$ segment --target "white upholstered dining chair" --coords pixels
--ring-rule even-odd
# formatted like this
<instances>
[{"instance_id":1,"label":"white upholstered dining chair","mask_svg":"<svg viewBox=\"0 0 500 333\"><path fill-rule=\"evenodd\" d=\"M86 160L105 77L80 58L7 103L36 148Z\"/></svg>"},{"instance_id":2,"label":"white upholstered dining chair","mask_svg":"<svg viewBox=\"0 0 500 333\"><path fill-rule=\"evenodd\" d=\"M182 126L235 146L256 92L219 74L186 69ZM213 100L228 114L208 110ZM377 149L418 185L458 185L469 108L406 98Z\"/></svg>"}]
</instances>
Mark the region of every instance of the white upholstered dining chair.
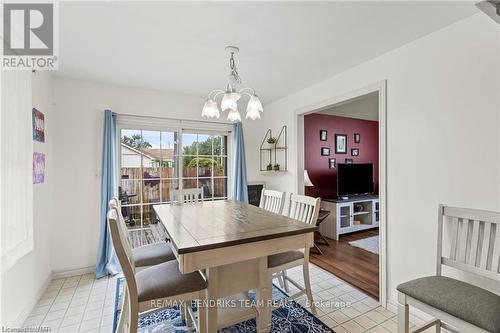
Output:
<instances>
[{"instance_id":1,"label":"white upholstered dining chair","mask_svg":"<svg viewBox=\"0 0 500 333\"><path fill-rule=\"evenodd\" d=\"M116 208L117 213L119 216L118 222L118 227L122 229L122 232L131 249L132 254L134 261L135 268L142 268L158 264L176 259L175 255L169 245L163 242L145 245L133 248L129 237L129 233L121 211L121 206L118 198L114 197L109 202L109 208Z\"/></svg>"},{"instance_id":2,"label":"white upholstered dining chair","mask_svg":"<svg viewBox=\"0 0 500 333\"><path fill-rule=\"evenodd\" d=\"M269 190L264 188L261 193L261 197L259 207L265 210L269 211L273 213L280 214L282 213L283 207L285 200L286 193L278 191L273 190Z\"/></svg>"},{"instance_id":3,"label":"white upholstered dining chair","mask_svg":"<svg viewBox=\"0 0 500 333\"><path fill-rule=\"evenodd\" d=\"M268 259L268 271L275 277L283 280L285 290L289 293L288 281L300 290L297 293L289 296L289 299L294 299L306 294L309 302L312 314L316 314L316 309L313 300L309 274L309 248L305 248L301 251L290 251L269 256ZM289 202L283 214L291 218L310 224L315 224L320 210L320 198L314 198L302 195L291 194ZM304 287L286 275L286 270L297 266L302 266L303 270Z\"/></svg>"},{"instance_id":4,"label":"white upholstered dining chair","mask_svg":"<svg viewBox=\"0 0 500 333\"><path fill-rule=\"evenodd\" d=\"M195 188L193 189L186 189L172 190L171 193L171 202L174 203L182 204L189 203L196 203L203 202L204 200L203 189L201 188Z\"/></svg>"},{"instance_id":5,"label":"white upholstered dining chair","mask_svg":"<svg viewBox=\"0 0 500 333\"><path fill-rule=\"evenodd\" d=\"M170 261L149 267L137 272L135 270L134 256L122 228L118 225L122 222L117 206L115 206L109 210L107 217L112 243L125 277L120 318L118 323L116 332L124 332L137 333L138 315L157 311L178 304L191 304L193 300L198 300L198 314L197 319L190 306L184 306L192 318L198 332L207 333L206 324L207 315L206 310L206 294L207 282L203 276L197 271L183 275L179 270L177 261Z\"/></svg>"}]
</instances>

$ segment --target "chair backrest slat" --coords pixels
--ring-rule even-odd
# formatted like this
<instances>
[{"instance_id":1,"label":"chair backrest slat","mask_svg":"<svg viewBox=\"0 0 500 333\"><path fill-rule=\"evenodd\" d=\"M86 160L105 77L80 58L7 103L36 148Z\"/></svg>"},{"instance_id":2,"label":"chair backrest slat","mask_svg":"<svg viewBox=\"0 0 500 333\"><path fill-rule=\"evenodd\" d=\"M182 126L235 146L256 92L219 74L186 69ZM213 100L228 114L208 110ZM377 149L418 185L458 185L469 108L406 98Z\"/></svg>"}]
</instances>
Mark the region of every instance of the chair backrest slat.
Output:
<instances>
[{"instance_id":1,"label":"chair backrest slat","mask_svg":"<svg viewBox=\"0 0 500 333\"><path fill-rule=\"evenodd\" d=\"M469 256L467 261L466 262L467 264L475 266L477 261L477 256L479 244L479 237L480 221L476 220L473 220L472 225L473 223L472 232L470 250Z\"/></svg>"},{"instance_id":2,"label":"chair backrest slat","mask_svg":"<svg viewBox=\"0 0 500 333\"><path fill-rule=\"evenodd\" d=\"M173 203L186 204L190 204L202 202L204 201L203 190L204 189L198 188L194 189L171 190L171 202Z\"/></svg>"},{"instance_id":3,"label":"chair backrest slat","mask_svg":"<svg viewBox=\"0 0 500 333\"><path fill-rule=\"evenodd\" d=\"M449 257L442 257L437 259L443 264L465 271L484 276L491 279L500 279L500 213L496 212L445 206L440 206L439 232L438 247L438 254L442 252L442 248L443 244L442 240L443 234L442 230L444 226L451 227L450 238L450 248ZM437 273L440 274L439 262Z\"/></svg>"},{"instance_id":4,"label":"chair backrest slat","mask_svg":"<svg viewBox=\"0 0 500 333\"><path fill-rule=\"evenodd\" d=\"M286 193L278 191L263 189L261 193L261 198L260 202L259 207L265 210L269 211L273 213L280 214L282 213L283 207L285 200Z\"/></svg>"},{"instance_id":5,"label":"chair backrest slat","mask_svg":"<svg viewBox=\"0 0 500 333\"><path fill-rule=\"evenodd\" d=\"M121 207L122 209L121 204L118 198L114 197L109 201L109 209L117 207L118 220L117 223L118 223L118 227L120 227L123 235L125 236L126 240L129 244L129 245L132 249L132 240L131 242L129 231L125 222L122 212Z\"/></svg>"},{"instance_id":6,"label":"chair backrest slat","mask_svg":"<svg viewBox=\"0 0 500 333\"><path fill-rule=\"evenodd\" d=\"M491 228L491 224L489 223L485 223L484 226L484 233L483 231L481 254L479 266L483 269L486 269L487 265L488 258L490 246L489 242L490 238Z\"/></svg>"},{"instance_id":7,"label":"chair backrest slat","mask_svg":"<svg viewBox=\"0 0 500 333\"><path fill-rule=\"evenodd\" d=\"M306 223L311 224L315 224L317 220L319 214L320 206L320 198L314 198L302 195L290 194L290 202L288 206L288 210L285 215L289 217L300 221Z\"/></svg>"},{"instance_id":8,"label":"chair backrest slat","mask_svg":"<svg viewBox=\"0 0 500 333\"><path fill-rule=\"evenodd\" d=\"M465 263L466 254L467 250L467 241L469 225L468 220L463 219L459 219L459 231L457 245L457 260Z\"/></svg>"},{"instance_id":9,"label":"chair backrest slat","mask_svg":"<svg viewBox=\"0 0 500 333\"><path fill-rule=\"evenodd\" d=\"M456 252L458 236L458 226L459 228L458 218L453 218L452 221L452 235L450 251L450 259L456 259Z\"/></svg>"},{"instance_id":10,"label":"chair backrest slat","mask_svg":"<svg viewBox=\"0 0 500 333\"><path fill-rule=\"evenodd\" d=\"M495 234L494 236L495 238L493 242L493 246L492 261L491 265L493 273L494 272L500 272L500 224L496 224L495 227Z\"/></svg>"},{"instance_id":11,"label":"chair backrest slat","mask_svg":"<svg viewBox=\"0 0 500 333\"><path fill-rule=\"evenodd\" d=\"M126 235L123 234L123 230L119 226L120 215L116 206L109 209L107 216L108 224L114 249L125 277L128 289L131 296L137 295L137 287L135 277L135 263L132 255L132 251L128 242L126 239Z\"/></svg>"}]
</instances>

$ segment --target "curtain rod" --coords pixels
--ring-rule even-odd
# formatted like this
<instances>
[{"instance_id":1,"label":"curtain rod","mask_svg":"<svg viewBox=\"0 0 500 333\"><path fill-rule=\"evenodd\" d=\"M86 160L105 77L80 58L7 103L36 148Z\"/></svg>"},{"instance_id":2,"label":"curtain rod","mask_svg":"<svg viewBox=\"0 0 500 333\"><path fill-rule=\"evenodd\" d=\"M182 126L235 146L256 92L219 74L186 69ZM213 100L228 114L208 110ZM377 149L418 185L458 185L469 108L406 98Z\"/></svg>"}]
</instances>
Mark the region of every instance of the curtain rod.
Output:
<instances>
[{"instance_id":1,"label":"curtain rod","mask_svg":"<svg viewBox=\"0 0 500 333\"><path fill-rule=\"evenodd\" d=\"M163 117L142 115L128 114L113 112L120 116L134 117L141 118L157 119L162 120L167 120L185 122L201 122L209 124L228 125L233 125L232 123L228 122L218 122L214 121L198 120L191 120L185 119L173 118Z\"/></svg>"}]
</instances>

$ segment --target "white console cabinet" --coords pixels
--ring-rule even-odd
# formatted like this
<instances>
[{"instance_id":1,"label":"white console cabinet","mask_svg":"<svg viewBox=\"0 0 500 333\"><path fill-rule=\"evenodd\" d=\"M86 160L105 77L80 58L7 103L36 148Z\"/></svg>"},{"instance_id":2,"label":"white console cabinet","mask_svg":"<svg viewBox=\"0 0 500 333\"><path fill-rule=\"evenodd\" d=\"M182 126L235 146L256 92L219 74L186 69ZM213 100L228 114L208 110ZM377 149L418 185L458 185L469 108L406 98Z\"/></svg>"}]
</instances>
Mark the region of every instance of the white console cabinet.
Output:
<instances>
[{"instance_id":1,"label":"white console cabinet","mask_svg":"<svg viewBox=\"0 0 500 333\"><path fill-rule=\"evenodd\" d=\"M321 209L328 210L332 213L320 224L320 233L329 238L338 240L339 235L367 229L375 228L379 226L379 201L378 196L365 196L361 197L355 197L344 200L338 199L322 199L321 204Z\"/></svg>"}]
</instances>

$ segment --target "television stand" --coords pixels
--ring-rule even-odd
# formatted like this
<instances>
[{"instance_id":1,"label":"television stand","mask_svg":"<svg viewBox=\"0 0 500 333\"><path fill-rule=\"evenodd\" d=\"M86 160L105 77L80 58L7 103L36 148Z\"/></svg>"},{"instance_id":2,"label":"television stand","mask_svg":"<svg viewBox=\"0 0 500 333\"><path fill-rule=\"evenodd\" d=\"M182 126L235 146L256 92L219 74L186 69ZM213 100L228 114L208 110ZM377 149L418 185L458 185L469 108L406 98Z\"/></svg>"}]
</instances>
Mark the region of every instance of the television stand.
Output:
<instances>
[{"instance_id":1,"label":"television stand","mask_svg":"<svg viewBox=\"0 0 500 333\"><path fill-rule=\"evenodd\" d=\"M379 227L379 200L378 195L367 195L363 196L353 196L346 199L322 199L320 208L331 211L331 213L320 226L320 232L329 238L338 240L339 235Z\"/></svg>"}]
</instances>

